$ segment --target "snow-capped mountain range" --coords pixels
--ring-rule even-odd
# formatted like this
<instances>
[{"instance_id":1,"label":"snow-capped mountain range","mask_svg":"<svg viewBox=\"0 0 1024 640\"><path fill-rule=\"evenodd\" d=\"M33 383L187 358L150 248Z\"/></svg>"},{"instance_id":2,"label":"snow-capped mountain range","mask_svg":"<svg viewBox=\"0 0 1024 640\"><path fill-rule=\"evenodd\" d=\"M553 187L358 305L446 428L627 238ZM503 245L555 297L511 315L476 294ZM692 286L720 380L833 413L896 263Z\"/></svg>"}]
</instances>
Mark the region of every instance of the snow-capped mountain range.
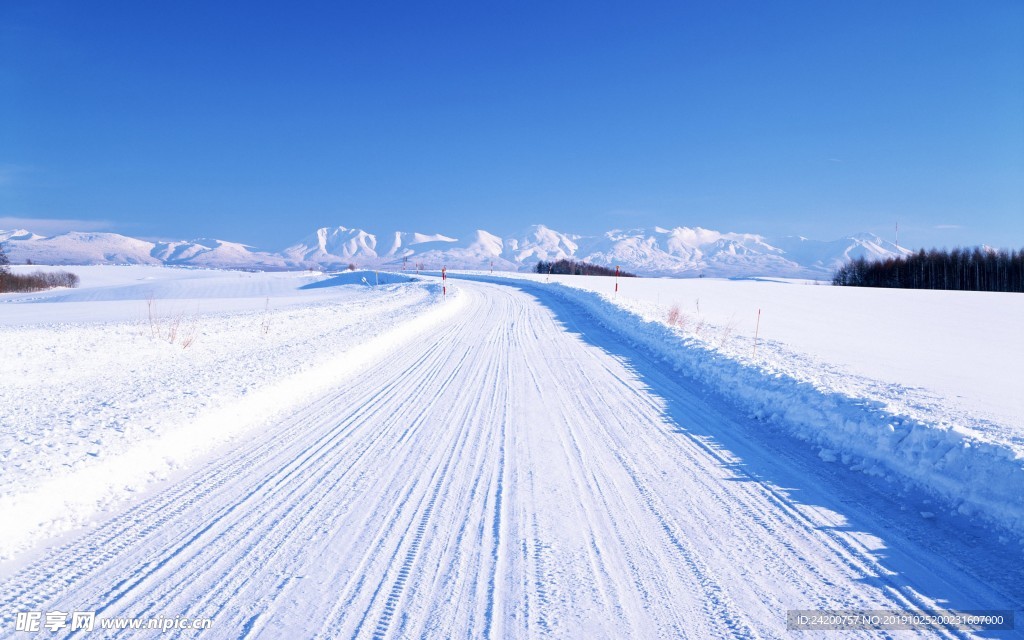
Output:
<instances>
[{"instance_id":1,"label":"snow-capped mountain range","mask_svg":"<svg viewBox=\"0 0 1024 640\"><path fill-rule=\"evenodd\" d=\"M531 270L540 262L568 258L606 266L616 266L643 275L676 276L762 276L823 277L852 257L883 258L911 252L867 232L832 241L818 241L800 237L768 238L754 234L721 232L695 227L614 230L595 237L558 232L543 225L534 225L519 235L503 238L480 229L463 240L439 234L400 232L379 236L361 229L324 227L278 252L261 251L239 243L203 238L188 241L154 242L111 233L71 232L46 238L26 230L0 231L0 239L13 264L158 264L229 268L288 269L320 268L337 269L353 264L360 268L405 269L425 268Z\"/></svg>"}]
</instances>

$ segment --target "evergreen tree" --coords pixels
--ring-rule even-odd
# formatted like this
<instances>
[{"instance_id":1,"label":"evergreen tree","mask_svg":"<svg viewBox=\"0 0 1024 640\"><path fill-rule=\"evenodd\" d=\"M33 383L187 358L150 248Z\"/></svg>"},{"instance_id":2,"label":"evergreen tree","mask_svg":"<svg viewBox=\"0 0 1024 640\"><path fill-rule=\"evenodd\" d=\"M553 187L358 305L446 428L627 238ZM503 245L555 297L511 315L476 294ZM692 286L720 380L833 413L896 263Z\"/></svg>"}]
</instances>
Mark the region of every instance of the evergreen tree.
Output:
<instances>
[{"instance_id":1,"label":"evergreen tree","mask_svg":"<svg viewBox=\"0 0 1024 640\"><path fill-rule=\"evenodd\" d=\"M537 273L542 274L589 275L616 276L616 269L565 259L552 262L539 261L535 268ZM617 275L624 277L636 277L634 274L623 271L619 271Z\"/></svg>"}]
</instances>

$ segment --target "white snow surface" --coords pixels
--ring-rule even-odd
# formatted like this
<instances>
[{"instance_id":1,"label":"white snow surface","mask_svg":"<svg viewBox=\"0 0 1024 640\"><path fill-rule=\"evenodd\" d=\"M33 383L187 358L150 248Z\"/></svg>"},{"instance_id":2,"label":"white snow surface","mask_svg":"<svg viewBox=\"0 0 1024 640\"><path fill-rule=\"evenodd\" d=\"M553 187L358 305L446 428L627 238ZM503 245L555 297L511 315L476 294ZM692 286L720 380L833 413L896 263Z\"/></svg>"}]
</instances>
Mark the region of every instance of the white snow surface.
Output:
<instances>
[{"instance_id":1,"label":"white snow surface","mask_svg":"<svg viewBox=\"0 0 1024 640\"><path fill-rule=\"evenodd\" d=\"M922 303L786 281L621 281L617 297L608 278L568 278L557 284L478 273L440 280L379 273L242 273L140 266L79 268L83 288L0 297L0 514L0 636L12 632L18 611L96 611L99 616L211 618L205 637L787 638L787 609L1016 609L1024 599L1018 405L990 406L981 395L964 402L923 386L942 380L925 373L910 386L887 379L905 373L873 364L890 344L885 323L861 326L873 306L915 315ZM980 297L963 307L1020 315L1015 302ZM814 336L825 320L840 323L837 339L865 341L864 351ZM758 355L751 354L748 302L762 309ZM933 628L896 636L971 637L971 633ZM989 324L984 334L1019 349L1003 325ZM931 344L980 341L963 327ZM670 328L664 321L676 302L687 320ZM844 632L843 637L878 638L875 632ZM960 423L985 406L986 419ZM991 361L1007 367L1013 353Z\"/></svg>"},{"instance_id":2,"label":"white snow surface","mask_svg":"<svg viewBox=\"0 0 1024 640\"><path fill-rule=\"evenodd\" d=\"M391 349L456 309L457 301L439 307L437 285L413 282L393 274L249 273L170 268L93 266L73 268L82 278L82 288L0 296L0 490L0 512L20 516L0 519L0 558L8 557L35 541L89 522L105 507L227 441L269 424L280 411L344 381L351 370Z\"/></svg>"},{"instance_id":3,"label":"white snow surface","mask_svg":"<svg viewBox=\"0 0 1024 640\"><path fill-rule=\"evenodd\" d=\"M822 459L872 474L912 482L942 498L955 514L981 517L1024 536L1024 395L1019 391L1024 374L1024 341L1019 322L1024 316L1024 296L1008 293L902 290L829 286L813 281L777 279L688 279L595 277L524 274L500 274L486 279L524 281L544 286L574 301L608 326L671 363L677 371L705 383L736 402L758 420L777 425L820 448Z\"/></svg>"}]
</instances>

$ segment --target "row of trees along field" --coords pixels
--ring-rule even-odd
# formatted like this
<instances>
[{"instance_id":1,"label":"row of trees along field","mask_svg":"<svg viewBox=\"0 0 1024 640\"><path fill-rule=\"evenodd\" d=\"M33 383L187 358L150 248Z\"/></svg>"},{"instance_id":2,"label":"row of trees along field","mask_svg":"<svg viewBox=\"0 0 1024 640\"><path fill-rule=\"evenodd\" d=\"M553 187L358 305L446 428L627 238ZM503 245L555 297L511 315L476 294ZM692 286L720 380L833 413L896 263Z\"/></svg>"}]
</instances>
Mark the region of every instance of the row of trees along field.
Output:
<instances>
[{"instance_id":1,"label":"row of trees along field","mask_svg":"<svg viewBox=\"0 0 1024 640\"><path fill-rule=\"evenodd\" d=\"M878 261L868 261L863 258L852 260L838 269L833 276L833 285L897 288L1011 292L1024 292L1024 250L1012 251L975 248L956 248L952 250L920 250L917 254Z\"/></svg>"},{"instance_id":2,"label":"row of trees along field","mask_svg":"<svg viewBox=\"0 0 1024 640\"><path fill-rule=\"evenodd\" d=\"M565 259L552 262L538 261L536 268L536 272L542 274L587 275L616 276L616 269ZM624 277L636 277L635 274L621 271L617 275Z\"/></svg>"},{"instance_id":3,"label":"row of trees along field","mask_svg":"<svg viewBox=\"0 0 1024 640\"><path fill-rule=\"evenodd\" d=\"M79 277L75 274L63 271L55 272L44 272L40 271L26 274L16 274L10 271L10 261L1 243L0 246L0 293L27 292L37 291L59 287L66 287L73 288L79 286Z\"/></svg>"}]
</instances>

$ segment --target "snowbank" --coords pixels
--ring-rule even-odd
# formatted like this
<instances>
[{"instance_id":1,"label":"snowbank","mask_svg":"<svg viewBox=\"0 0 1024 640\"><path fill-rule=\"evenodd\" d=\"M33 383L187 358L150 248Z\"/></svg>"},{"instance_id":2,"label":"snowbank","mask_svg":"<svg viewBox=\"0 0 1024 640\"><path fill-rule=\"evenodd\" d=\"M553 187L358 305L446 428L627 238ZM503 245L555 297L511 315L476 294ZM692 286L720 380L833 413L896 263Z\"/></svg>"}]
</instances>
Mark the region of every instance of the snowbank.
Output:
<instances>
[{"instance_id":1,"label":"snowbank","mask_svg":"<svg viewBox=\"0 0 1024 640\"><path fill-rule=\"evenodd\" d=\"M602 323L673 366L677 371L710 387L735 402L755 419L783 428L793 436L819 447L822 461L844 463L853 470L909 482L942 499L953 513L983 518L1018 534L1024 534L1024 458L1015 443L988 437L983 426L958 424L950 418L970 419L969 413L953 416L927 403L899 401L908 390L865 380L853 385L842 370L829 371L827 366L806 360L796 367L782 368L773 364L788 353L783 344L760 342L759 350L772 352L765 358L751 358L752 341L728 333L728 327L717 325L696 326L693 316L686 330L669 326L665 319L644 318L629 302L562 283L545 284L519 277L516 283L530 290L552 294L575 304Z\"/></svg>"},{"instance_id":2,"label":"snowbank","mask_svg":"<svg viewBox=\"0 0 1024 640\"><path fill-rule=\"evenodd\" d=\"M1019 321L1024 317L1024 296L985 292L902 290L830 286L812 281L779 279L663 278L623 278L616 296L613 278L552 276L552 282L609 295L609 300L649 320L666 321L669 311L676 306L690 336L700 320L708 341L737 360L750 357L755 329L759 329L758 364L767 364L794 376L815 379L828 376L827 385L850 395L885 396L885 401L905 406L900 411L915 410L911 403L934 414L947 413L956 427L970 429L976 437L1012 443L1024 454L1024 394L1020 394L1024 340ZM722 330L733 328L723 347L719 347ZM516 277L545 281L546 276L523 274ZM885 393L891 385L898 393ZM869 389L865 381L878 383Z\"/></svg>"},{"instance_id":3,"label":"snowbank","mask_svg":"<svg viewBox=\"0 0 1024 640\"><path fill-rule=\"evenodd\" d=\"M12 324L0 323L0 511L0 558L8 558L44 538L90 523L98 512L256 429L273 428L276 418L335 386L385 355L403 347L456 312L462 301L453 289L442 304L440 285L397 276L378 287L347 283L362 273L342 276L200 272L148 267L91 267L85 273L104 276L80 290L47 292L43 298L7 298ZM247 291L248 299L223 299L224 290ZM75 322L74 317L103 317L103 321Z\"/></svg>"}]
</instances>

